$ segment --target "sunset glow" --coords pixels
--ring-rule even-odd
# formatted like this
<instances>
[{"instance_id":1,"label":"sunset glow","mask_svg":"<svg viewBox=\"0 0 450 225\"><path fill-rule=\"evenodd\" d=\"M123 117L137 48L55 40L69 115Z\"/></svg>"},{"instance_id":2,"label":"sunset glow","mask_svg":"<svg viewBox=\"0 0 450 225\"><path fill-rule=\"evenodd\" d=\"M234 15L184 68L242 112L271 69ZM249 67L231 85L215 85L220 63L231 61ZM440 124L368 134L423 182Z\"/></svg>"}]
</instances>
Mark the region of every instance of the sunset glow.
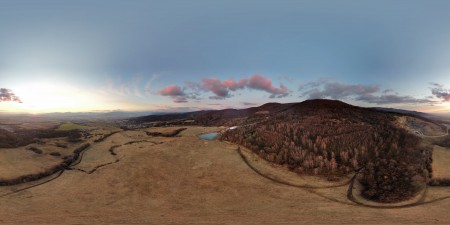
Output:
<instances>
[{"instance_id":1,"label":"sunset glow","mask_svg":"<svg viewBox=\"0 0 450 225\"><path fill-rule=\"evenodd\" d=\"M47 83L34 83L30 84L25 84L15 89L15 91L20 97L23 102L15 104L16 110L24 112L30 111L31 112L62 112L76 110L74 111L92 110L96 104L102 103L97 96L94 96L79 89L66 85Z\"/></svg>"},{"instance_id":2,"label":"sunset glow","mask_svg":"<svg viewBox=\"0 0 450 225\"><path fill-rule=\"evenodd\" d=\"M106 110L148 110L185 111L201 109L241 108L272 102L299 102L314 98L335 99L366 107L387 107L429 112L450 113L450 81L448 77L450 54L450 34L448 10L450 3L431 3L425 10L420 1L407 2L408 11L400 4L381 3L373 1L360 5L334 2L320 3L312 1L300 2L295 1L273 7L270 2L257 2L258 7L249 2L220 4L197 1L175 5L161 1L138 1L128 4L118 1L98 1L95 5L84 2L62 2L49 0L42 3L31 1L26 4L6 4L0 10L0 86L6 93L0 104L0 111L41 113L46 112L72 112ZM23 103L10 102L9 94L21 99ZM386 11L386 4L393 8Z\"/></svg>"},{"instance_id":3,"label":"sunset glow","mask_svg":"<svg viewBox=\"0 0 450 225\"><path fill-rule=\"evenodd\" d=\"M0 0L0 224L309 224L450 224L450 0L109 0Z\"/></svg>"}]
</instances>

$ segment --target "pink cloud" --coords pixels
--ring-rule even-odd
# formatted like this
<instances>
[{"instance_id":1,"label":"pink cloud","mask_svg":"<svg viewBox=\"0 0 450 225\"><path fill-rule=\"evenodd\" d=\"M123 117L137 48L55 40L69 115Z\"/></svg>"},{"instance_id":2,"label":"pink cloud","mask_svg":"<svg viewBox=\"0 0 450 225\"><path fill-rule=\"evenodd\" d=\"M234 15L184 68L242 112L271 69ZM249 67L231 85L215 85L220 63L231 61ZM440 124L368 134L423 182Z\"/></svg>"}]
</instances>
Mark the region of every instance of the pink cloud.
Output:
<instances>
[{"instance_id":1,"label":"pink cloud","mask_svg":"<svg viewBox=\"0 0 450 225\"><path fill-rule=\"evenodd\" d=\"M231 92L246 88L250 89L261 90L270 93L270 98L278 97L279 98L287 96L290 92L287 87L280 83L280 87L275 87L272 83L272 79L257 74L252 76L249 78L244 78L237 80L221 80L217 78L203 78L200 84L198 83L190 81L185 81L185 88L175 85L170 85L159 91L159 94L165 96L169 96L173 98L174 102L187 102L187 99L194 99L199 100L198 96L200 92L204 91L208 92L209 91L215 95L208 97L211 99L223 99L231 97L230 92ZM191 92L185 94L184 90L190 90Z\"/></svg>"},{"instance_id":2,"label":"pink cloud","mask_svg":"<svg viewBox=\"0 0 450 225\"><path fill-rule=\"evenodd\" d=\"M267 91L265 92L271 93L271 98L278 97L284 97L288 95L289 91L287 87L282 84L281 83L279 88L273 86L272 81L271 79L258 74L257 74L250 76L247 87L253 89Z\"/></svg>"},{"instance_id":3,"label":"pink cloud","mask_svg":"<svg viewBox=\"0 0 450 225\"><path fill-rule=\"evenodd\" d=\"M260 90L265 91L271 94L270 96L271 98L278 97L284 97L288 95L289 91L287 87L282 84L281 83L279 88L273 86L271 79L260 75L254 75L249 78L243 78L238 81L232 80L226 80L222 81L217 78L206 78L202 79L202 83L201 87L205 90L213 92L216 95L209 98L214 99L221 99L226 98L231 96L228 92L246 88ZM192 82L190 82L190 83L192 87Z\"/></svg>"},{"instance_id":4,"label":"pink cloud","mask_svg":"<svg viewBox=\"0 0 450 225\"><path fill-rule=\"evenodd\" d=\"M205 90L207 90L213 92L216 96L209 97L212 99L221 99L229 97L229 91L236 91L236 90L245 88L248 82L248 79L241 79L238 81L230 80L226 80L222 81L217 78L203 78L201 87ZM192 82L190 82L190 86L192 86Z\"/></svg>"},{"instance_id":5,"label":"pink cloud","mask_svg":"<svg viewBox=\"0 0 450 225\"><path fill-rule=\"evenodd\" d=\"M248 83L248 79L242 78L244 79L241 79L237 82L233 80L227 80L223 81L223 85L229 89L233 91L240 89L246 88L245 87Z\"/></svg>"},{"instance_id":6,"label":"pink cloud","mask_svg":"<svg viewBox=\"0 0 450 225\"><path fill-rule=\"evenodd\" d=\"M175 103L183 103L187 102L186 94L184 92L180 86L174 85L170 85L164 88L159 91L159 94L163 96L168 96L172 98Z\"/></svg>"},{"instance_id":7,"label":"pink cloud","mask_svg":"<svg viewBox=\"0 0 450 225\"><path fill-rule=\"evenodd\" d=\"M180 86L174 85L170 85L160 90L159 93L164 96L184 96L185 94L181 88Z\"/></svg>"},{"instance_id":8,"label":"pink cloud","mask_svg":"<svg viewBox=\"0 0 450 225\"><path fill-rule=\"evenodd\" d=\"M203 78L202 81L202 86L203 88L212 92L218 97L220 98L224 98L229 97L229 93L228 89L219 79L215 78Z\"/></svg>"}]
</instances>

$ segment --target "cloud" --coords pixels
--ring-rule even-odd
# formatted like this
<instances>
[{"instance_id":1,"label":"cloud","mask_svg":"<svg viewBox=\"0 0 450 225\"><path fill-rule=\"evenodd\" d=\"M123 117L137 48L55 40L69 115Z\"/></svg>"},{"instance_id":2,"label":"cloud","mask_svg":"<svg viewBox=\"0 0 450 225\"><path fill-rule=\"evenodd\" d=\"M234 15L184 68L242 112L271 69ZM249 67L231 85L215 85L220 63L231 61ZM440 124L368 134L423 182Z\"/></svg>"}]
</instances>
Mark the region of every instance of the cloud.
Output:
<instances>
[{"instance_id":1,"label":"cloud","mask_svg":"<svg viewBox=\"0 0 450 225\"><path fill-rule=\"evenodd\" d=\"M157 74L152 74L150 78L147 81L144 87L144 91L148 93L149 94L153 93L152 92L152 88L151 87L154 81L159 78L159 75Z\"/></svg>"},{"instance_id":2,"label":"cloud","mask_svg":"<svg viewBox=\"0 0 450 225\"><path fill-rule=\"evenodd\" d=\"M436 83L429 83L433 86L431 88L432 94L433 96L439 99L440 99L445 102L450 102L450 89L445 89L443 85Z\"/></svg>"},{"instance_id":3,"label":"cloud","mask_svg":"<svg viewBox=\"0 0 450 225\"><path fill-rule=\"evenodd\" d=\"M187 99L188 97L181 87L176 85L170 85L164 88L159 91L159 94L163 96L168 96L172 98L175 103L183 103L187 102Z\"/></svg>"},{"instance_id":4,"label":"cloud","mask_svg":"<svg viewBox=\"0 0 450 225\"><path fill-rule=\"evenodd\" d=\"M174 85L170 85L160 90L159 93L164 96L184 96L185 94L182 90L180 86Z\"/></svg>"},{"instance_id":5,"label":"cloud","mask_svg":"<svg viewBox=\"0 0 450 225\"><path fill-rule=\"evenodd\" d=\"M216 99L221 99L225 98L230 97L229 92L227 86L218 79L216 78L203 78L202 81L202 87L206 90L208 90L214 93L217 96L213 96L215 100Z\"/></svg>"},{"instance_id":6,"label":"cloud","mask_svg":"<svg viewBox=\"0 0 450 225\"><path fill-rule=\"evenodd\" d=\"M242 102L242 105L247 106L254 106L259 104L247 102Z\"/></svg>"},{"instance_id":7,"label":"cloud","mask_svg":"<svg viewBox=\"0 0 450 225\"><path fill-rule=\"evenodd\" d=\"M222 81L217 78L203 78L202 80L202 84L199 86L204 90L211 91L216 95L208 98L213 99L224 99L230 97L231 97L230 92L231 91L235 91L240 89L244 89L247 85L248 81L248 79L241 79L238 81L230 80L226 80ZM190 81L190 85L195 87L193 88L198 88L196 85L191 82Z\"/></svg>"},{"instance_id":8,"label":"cloud","mask_svg":"<svg viewBox=\"0 0 450 225\"><path fill-rule=\"evenodd\" d=\"M99 89L97 91L105 95L114 95L118 97L127 97L131 96L141 98L145 98L153 94L158 94L158 92L153 90L151 87L154 81L158 79L159 75L155 74L149 76L142 74L136 74L126 78L118 76L112 76L105 79L105 83L106 85Z\"/></svg>"},{"instance_id":9,"label":"cloud","mask_svg":"<svg viewBox=\"0 0 450 225\"><path fill-rule=\"evenodd\" d=\"M384 95L376 96L375 95L359 96L356 99L356 100L365 102L369 103L380 104L378 105L385 104L410 104L431 103L435 103L435 101L425 98L416 98L409 96L402 96L394 94L389 94L391 95L382 94Z\"/></svg>"},{"instance_id":10,"label":"cloud","mask_svg":"<svg viewBox=\"0 0 450 225\"><path fill-rule=\"evenodd\" d=\"M0 102L4 102L6 101L22 103L22 102L19 97L14 94L11 90L4 88L0 88Z\"/></svg>"},{"instance_id":11,"label":"cloud","mask_svg":"<svg viewBox=\"0 0 450 225\"><path fill-rule=\"evenodd\" d=\"M232 92L234 92L245 88L264 91L270 93L270 98L281 98L287 96L291 91L284 85L280 83L280 87L275 87L272 83L272 79L257 74L251 76L248 78L242 78L238 80L221 80L217 78L203 78L200 83L186 80L184 88L174 85L169 86L163 89L159 93L160 95L173 97L175 96L184 102L188 99L197 99L201 92L211 92L215 95L209 97L209 99L220 100L232 97ZM192 92L186 93L185 91L189 90Z\"/></svg>"},{"instance_id":12,"label":"cloud","mask_svg":"<svg viewBox=\"0 0 450 225\"><path fill-rule=\"evenodd\" d=\"M394 93L398 95L398 92L396 92L392 89L387 89L383 90L382 94L383 92L383 94Z\"/></svg>"},{"instance_id":13,"label":"cloud","mask_svg":"<svg viewBox=\"0 0 450 225\"><path fill-rule=\"evenodd\" d=\"M201 84L196 83L191 81L185 81L185 87L194 91L197 92L203 91L204 89Z\"/></svg>"},{"instance_id":14,"label":"cloud","mask_svg":"<svg viewBox=\"0 0 450 225\"><path fill-rule=\"evenodd\" d=\"M273 86L271 79L258 74L250 76L249 78L243 78L237 81L235 80L226 80L222 81L217 78L206 78L202 79L201 85L196 84L192 82L188 82L188 87L192 87L198 90L200 89L206 91L212 91L215 95L208 98L213 99L223 99L231 97L230 91L231 92L246 88L251 89L264 91L270 93L270 98L279 98L287 96L290 92L287 87L282 84L281 83L279 88Z\"/></svg>"},{"instance_id":15,"label":"cloud","mask_svg":"<svg viewBox=\"0 0 450 225\"><path fill-rule=\"evenodd\" d=\"M184 103L188 102L186 97L180 97L176 96L178 97L172 97L174 103Z\"/></svg>"},{"instance_id":16,"label":"cloud","mask_svg":"<svg viewBox=\"0 0 450 225\"><path fill-rule=\"evenodd\" d=\"M301 85L299 89L302 93L301 97L305 97L309 99L326 98L345 100L352 100L381 105L384 104L411 104L432 103L436 103L436 101L426 98L415 98L411 96L404 95L400 95L392 90L388 89L382 91L379 85L348 84L329 81L331 80L320 80Z\"/></svg>"},{"instance_id":17,"label":"cloud","mask_svg":"<svg viewBox=\"0 0 450 225\"><path fill-rule=\"evenodd\" d=\"M223 85L229 89L233 91L237 91L236 90L245 88L248 82L248 79L244 79L246 78L242 79L241 79L238 81L237 82L233 80L227 80L223 81Z\"/></svg>"},{"instance_id":18,"label":"cloud","mask_svg":"<svg viewBox=\"0 0 450 225\"><path fill-rule=\"evenodd\" d=\"M341 99L345 99L351 96L368 96L380 91L379 87L375 85L362 85L358 84L356 85L340 83L336 82L323 81L321 82L312 82L302 87L307 89L302 93L310 98L326 98Z\"/></svg>"},{"instance_id":19,"label":"cloud","mask_svg":"<svg viewBox=\"0 0 450 225\"><path fill-rule=\"evenodd\" d=\"M270 98L275 98L275 97L279 98L287 96L289 92L288 88L282 84L281 83L279 88L277 88L272 84L272 80L263 76L256 74L252 76L251 76L248 82L248 87L252 89L261 90L271 93Z\"/></svg>"},{"instance_id":20,"label":"cloud","mask_svg":"<svg viewBox=\"0 0 450 225\"><path fill-rule=\"evenodd\" d=\"M223 100L228 97L216 96L210 96L209 99L216 100Z\"/></svg>"}]
</instances>

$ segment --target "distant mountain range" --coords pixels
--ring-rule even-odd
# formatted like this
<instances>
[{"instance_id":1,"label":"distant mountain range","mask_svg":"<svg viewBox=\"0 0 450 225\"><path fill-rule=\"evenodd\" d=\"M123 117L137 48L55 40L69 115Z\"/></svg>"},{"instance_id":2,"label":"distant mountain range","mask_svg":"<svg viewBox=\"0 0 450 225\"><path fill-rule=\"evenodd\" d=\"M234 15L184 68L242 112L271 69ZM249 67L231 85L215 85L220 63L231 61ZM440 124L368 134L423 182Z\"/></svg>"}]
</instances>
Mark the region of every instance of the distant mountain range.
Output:
<instances>
[{"instance_id":1,"label":"distant mountain range","mask_svg":"<svg viewBox=\"0 0 450 225\"><path fill-rule=\"evenodd\" d=\"M154 111L145 111L137 112L116 110L118 111L98 112L66 112L44 113L38 114L20 113L0 112L0 116L17 117L25 117L29 116L46 118L51 119L76 121L77 120L107 120L120 119L124 119L142 116L158 113Z\"/></svg>"},{"instance_id":2,"label":"distant mountain range","mask_svg":"<svg viewBox=\"0 0 450 225\"><path fill-rule=\"evenodd\" d=\"M404 114L408 114L413 115L425 117L429 117L433 116L431 114L415 111L406 110L393 108L374 107L373 107L371 108L379 111L392 112L394 112Z\"/></svg>"},{"instance_id":3,"label":"distant mountain range","mask_svg":"<svg viewBox=\"0 0 450 225\"><path fill-rule=\"evenodd\" d=\"M367 108L355 106L336 100L317 99L315 100L307 100L303 102L291 103L267 103L260 106L241 109L206 110L180 113L173 113L155 114L131 118L128 122L135 123L139 123L163 121L184 120L194 120L201 125L229 125L234 119L247 117L254 115L258 112L260 115L265 114L271 114L297 107L305 106L307 105L312 108L316 108L321 106L335 109L352 107L356 108L376 111L392 113L405 114L427 118L433 117L432 115L426 113L401 109L377 107Z\"/></svg>"}]
</instances>

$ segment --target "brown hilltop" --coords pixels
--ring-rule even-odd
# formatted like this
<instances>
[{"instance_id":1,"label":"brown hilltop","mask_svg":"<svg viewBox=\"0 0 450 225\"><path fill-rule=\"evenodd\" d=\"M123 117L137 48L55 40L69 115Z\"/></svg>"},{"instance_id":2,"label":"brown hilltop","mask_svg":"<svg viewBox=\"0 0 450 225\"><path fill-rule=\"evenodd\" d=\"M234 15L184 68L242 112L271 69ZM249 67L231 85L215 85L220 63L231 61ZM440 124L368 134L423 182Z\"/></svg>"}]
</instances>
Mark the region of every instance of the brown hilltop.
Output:
<instances>
[{"instance_id":1,"label":"brown hilltop","mask_svg":"<svg viewBox=\"0 0 450 225\"><path fill-rule=\"evenodd\" d=\"M320 99L309 99L311 100L306 100L302 102L295 104L295 107L301 107L320 108L325 108L323 107L330 108L359 108L359 107L348 104L344 102L338 100Z\"/></svg>"}]
</instances>

